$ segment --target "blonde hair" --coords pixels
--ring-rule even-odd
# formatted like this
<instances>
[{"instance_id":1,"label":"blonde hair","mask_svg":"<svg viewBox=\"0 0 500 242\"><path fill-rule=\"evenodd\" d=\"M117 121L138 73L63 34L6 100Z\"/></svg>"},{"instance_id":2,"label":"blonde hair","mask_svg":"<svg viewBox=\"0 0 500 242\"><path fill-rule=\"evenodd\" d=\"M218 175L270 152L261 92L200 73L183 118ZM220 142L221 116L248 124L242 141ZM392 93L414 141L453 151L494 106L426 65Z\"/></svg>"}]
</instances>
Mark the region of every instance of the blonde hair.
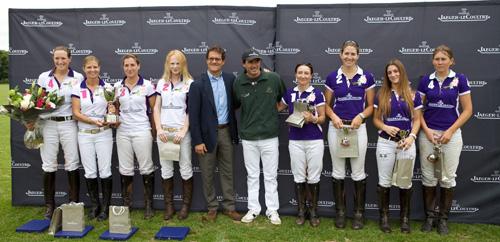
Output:
<instances>
[{"instance_id":1,"label":"blonde hair","mask_svg":"<svg viewBox=\"0 0 500 242\"><path fill-rule=\"evenodd\" d=\"M88 55L90 56L86 56L83 60L82 65L82 69L85 69L85 67L89 62L94 61L96 62L99 67L100 65L100 60L96 57L92 55Z\"/></svg>"},{"instance_id":2,"label":"blonde hair","mask_svg":"<svg viewBox=\"0 0 500 242\"><path fill-rule=\"evenodd\" d=\"M388 117L391 112L391 105L390 100L391 96L392 84L388 76L387 70L389 66L396 66L400 74L399 80L400 84L397 91L400 96L403 97L408 107L410 114L412 113L414 107L413 98L414 94L411 88L405 68L403 64L400 60L396 59L391 59L385 67L384 73L384 77L382 86L378 92L378 99L379 101L378 108L383 117Z\"/></svg>"},{"instance_id":3,"label":"blonde hair","mask_svg":"<svg viewBox=\"0 0 500 242\"><path fill-rule=\"evenodd\" d=\"M169 62L172 57L176 57L178 60L180 64L181 68L181 73L182 77L184 80L193 79L191 75L188 70L187 60L185 56L181 51L177 50L170 50L166 56L164 66L164 72L161 78L167 81L170 80L171 74L169 63Z\"/></svg>"}]
</instances>

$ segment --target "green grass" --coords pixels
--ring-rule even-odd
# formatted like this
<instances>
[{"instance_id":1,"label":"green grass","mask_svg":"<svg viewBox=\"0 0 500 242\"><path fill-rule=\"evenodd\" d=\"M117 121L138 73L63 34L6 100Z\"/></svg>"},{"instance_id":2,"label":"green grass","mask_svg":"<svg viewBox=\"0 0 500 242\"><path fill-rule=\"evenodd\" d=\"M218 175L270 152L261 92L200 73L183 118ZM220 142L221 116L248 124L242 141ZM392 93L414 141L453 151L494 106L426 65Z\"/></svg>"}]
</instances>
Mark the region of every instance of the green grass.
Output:
<instances>
[{"instance_id":1,"label":"green grass","mask_svg":"<svg viewBox=\"0 0 500 242\"><path fill-rule=\"evenodd\" d=\"M175 219L167 224L162 218L162 211L157 211L155 216L152 220L146 221L142 219L142 211L132 211L133 226L139 227L139 232L129 241L152 241L156 232L162 226L188 226L192 229L187 238L188 241L441 241L498 241L500 237L500 226L479 224L464 224L452 223L450 227L451 233L447 236L440 236L436 233L423 233L419 231L420 221L412 222L413 231L409 236L399 232L397 220L392 221L393 233L389 234L384 234L378 230L377 221L368 221L365 229L357 232L351 229L339 230L334 228L332 218L322 218L319 228L313 228L307 225L300 227L294 224L295 217L282 216L282 226L273 226L262 216L258 217L256 221L250 225L232 221L223 215L219 216L216 223L205 224L201 222L202 213L191 213L188 219L182 222ZM45 233L39 234L15 233L15 228L31 219L41 219L43 211L43 207L23 206L11 206L11 188L10 123L8 117L0 116L0 241L55 241L53 237ZM97 241L99 235L107 229L107 223L87 222L95 227L82 241ZM0 104L6 103L6 93L9 85L0 84Z\"/></svg>"}]
</instances>

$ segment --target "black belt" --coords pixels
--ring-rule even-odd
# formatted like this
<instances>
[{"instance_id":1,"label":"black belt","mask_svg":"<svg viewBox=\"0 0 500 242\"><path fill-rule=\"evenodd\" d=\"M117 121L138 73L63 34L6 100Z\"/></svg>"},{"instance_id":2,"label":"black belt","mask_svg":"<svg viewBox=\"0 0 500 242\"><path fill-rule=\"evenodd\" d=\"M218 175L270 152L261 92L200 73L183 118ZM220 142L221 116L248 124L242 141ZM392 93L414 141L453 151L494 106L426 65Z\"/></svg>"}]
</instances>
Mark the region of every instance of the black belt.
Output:
<instances>
[{"instance_id":1,"label":"black belt","mask_svg":"<svg viewBox=\"0 0 500 242\"><path fill-rule=\"evenodd\" d=\"M393 137L384 132L383 132L379 134L379 137L383 138L387 140L397 142L401 141L401 138L399 136Z\"/></svg>"},{"instance_id":2,"label":"black belt","mask_svg":"<svg viewBox=\"0 0 500 242\"><path fill-rule=\"evenodd\" d=\"M221 124L217 126L218 129L222 129L230 127L229 126L229 124Z\"/></svg>"},{"instance_id":3,"label":"black belt","mask_svg":"<svg viewBox=\"0 0 500 242\"><path fill-rule=\"evenodd\" d=\"M343 126L344 125L351 125L352 124L352 120L344 120L342 119ZM365 123L365 119L362 119L362 123Z\"/></svg>"},{"instance_id":4,"label":"black belt","mask_svg":"<svg viewBox=\"0 0 500 242\"><path fill-rule=\"evenodd\" d=\"M59 122L66 121L68 121L73 120L73 116L57 116L55 117L51 117L47 119L53 121Z\"/></svg>"}]
</instances>

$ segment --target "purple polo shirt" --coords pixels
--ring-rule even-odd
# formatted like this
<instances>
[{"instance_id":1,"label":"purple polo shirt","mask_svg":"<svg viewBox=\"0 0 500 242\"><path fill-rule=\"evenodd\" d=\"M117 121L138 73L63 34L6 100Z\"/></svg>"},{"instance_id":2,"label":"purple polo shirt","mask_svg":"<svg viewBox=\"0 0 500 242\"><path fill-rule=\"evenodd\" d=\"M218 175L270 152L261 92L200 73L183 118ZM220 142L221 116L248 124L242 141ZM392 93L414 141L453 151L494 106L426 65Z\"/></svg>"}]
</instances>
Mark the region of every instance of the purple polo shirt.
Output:
<instances>
[{"instance_id":1,"label":"purple polo shirt","mask_svg":"<svg viewBox=\"0 0 500 242\"><path fill-rule=\"evenodd\" d=\"M391 126L397 127L402 130L407 130L411 132L412 126L412 122L411 113L409 110L408 106L403 97L397 96L396 92L392 91L390 100L391 106L390 114L386 117L382 117L384 124ZM414 110L421 109L423 107L420 95L417 91L413 100ZM378 109L379 100L378 95L374 102L374 108ZM386 137L391 136L384 132L386 131L379 130L379 135L385 135Z\"/></svg>"},{"instance_id":2,"label":"purple polo shirt","mask_svg":"<svg viewBox=\"0 0 500 242\"><path fill-rule=\"evenodd\" d=\"M298 87L290 88L286 91L285 95L282 98L282 103L288 106L289 113L292 114L294 109L293 102L297 101L306 102L313 106L315 110L313 115L317 115L316 108L320 106L325 105L325 99L323 94L320 90L316 89L311 85L308 89L301 93L299 91ZM323 139L323 135L321 126L319 124L307 123L301 128L290 126L289 129L289 140L312 140Z\"/></svg>"},{"instance_id":3,"label":"purple polo shirt","mask_svg":"<svg viewBox=\"0 0 500 242\"><path fill-rule=\"evenodd\" d=\"M325 86L331 91L333 92L334 98L332 105L332 108L335 114L344 120L352 120L357 115L363 111L365 107L365 91L375 87L374 77L372 73L365 71L358 66L357 72L351 81L347 79L347 78L340 68L336 71L329 74L326 80Z\"/></svg>"},{"instance_id":4,"label":"purple polo shirt","mask_svg":"<svg viewBox=\"0 0 500 242\"><path fill-rule=\"evenodd\" d=\"M440 84L436 77L435 72L421 79L418 87L418 91L422 96L426 98L424 105L424 118L428 127L435 130L446 130L453 125L454 122L458 119L459 113L458 107L459 105L459 96L470 94L470 88L467 77L462 74L456 73L452 70L450 70L448 77Z\"/></svg>"}]
</instances>

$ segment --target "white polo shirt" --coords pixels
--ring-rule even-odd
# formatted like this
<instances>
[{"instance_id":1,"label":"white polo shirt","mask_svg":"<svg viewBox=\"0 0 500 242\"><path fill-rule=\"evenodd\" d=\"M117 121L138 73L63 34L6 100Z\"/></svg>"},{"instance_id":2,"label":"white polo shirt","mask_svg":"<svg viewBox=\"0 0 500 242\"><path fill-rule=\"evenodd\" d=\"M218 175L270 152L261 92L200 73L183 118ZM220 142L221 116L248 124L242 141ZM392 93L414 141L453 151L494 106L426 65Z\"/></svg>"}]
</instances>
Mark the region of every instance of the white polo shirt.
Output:
<instances>
[{"instance_id":1,"label":"white polo shirt","mask_svg":"<svg viewBox=\"0 0 500 242\"><path fill-rule=\"evenodd\" d=\"M56 92L60 96L64 97L64 101L62 105L53 111L52 112L40 115L40 118L45 119L51 117L68 116L72 116L71 99L71 95L74 87L78 87L83 80L84 79L83 75L77 72L70 69L66 77L61 81L56 78L54 74L54 69L49 71L43 72L39 77L37 81L37 85L43 88L48 92Z\"/></svg>"},{"instance_id":2,"label":"white polo shirt","mask_svg":"<svg viewBox=\"0 0 500 242\"><path fill-rule=\"evenodd\" d=\"M115 83L115 95L120 104L120 121L121 123L117 130L133 132L138 131L150 130L151 126L149 121L148 114L149 103L148 98L157 94L156 93L153 84L149 80L145 80L140 76L136 85L131 90L123 84L125 80Z\"/></svg>"},{"instance_id":3,"label":"white polo shirt","mask_svg":"<svg viewBox=\"0 0 500 242\"><path fill-rule=\"evenodd\" d=\"M103 120L105 115L107 112L107 102L104 97L104 81L100 79L97 87L93 92L87 87L86 80L82 81L80 85L73 89L72 97L80 98L80 109L82 114L94 120ZM93 124L89 124L85 122L78 121L78 127L81 129L94 129L99 127Z\"/></svg>"},{"instance_id":4,"label":"white polo shirt","mask_svg":"<svg viewBox=\"0 0 500 242\"><path fill-rule=\"evenodd\" d=\"M156 89L157 94L161 96L162 103L161 104L161 116L160 114L161 124L173 128L182 128L185 122L185 119L187 115L187 106L189 89L191 84L194 81L190 79L180 81L174 86L171 82L161 79L158 83Z\"/></svg>"}]
</instances>

